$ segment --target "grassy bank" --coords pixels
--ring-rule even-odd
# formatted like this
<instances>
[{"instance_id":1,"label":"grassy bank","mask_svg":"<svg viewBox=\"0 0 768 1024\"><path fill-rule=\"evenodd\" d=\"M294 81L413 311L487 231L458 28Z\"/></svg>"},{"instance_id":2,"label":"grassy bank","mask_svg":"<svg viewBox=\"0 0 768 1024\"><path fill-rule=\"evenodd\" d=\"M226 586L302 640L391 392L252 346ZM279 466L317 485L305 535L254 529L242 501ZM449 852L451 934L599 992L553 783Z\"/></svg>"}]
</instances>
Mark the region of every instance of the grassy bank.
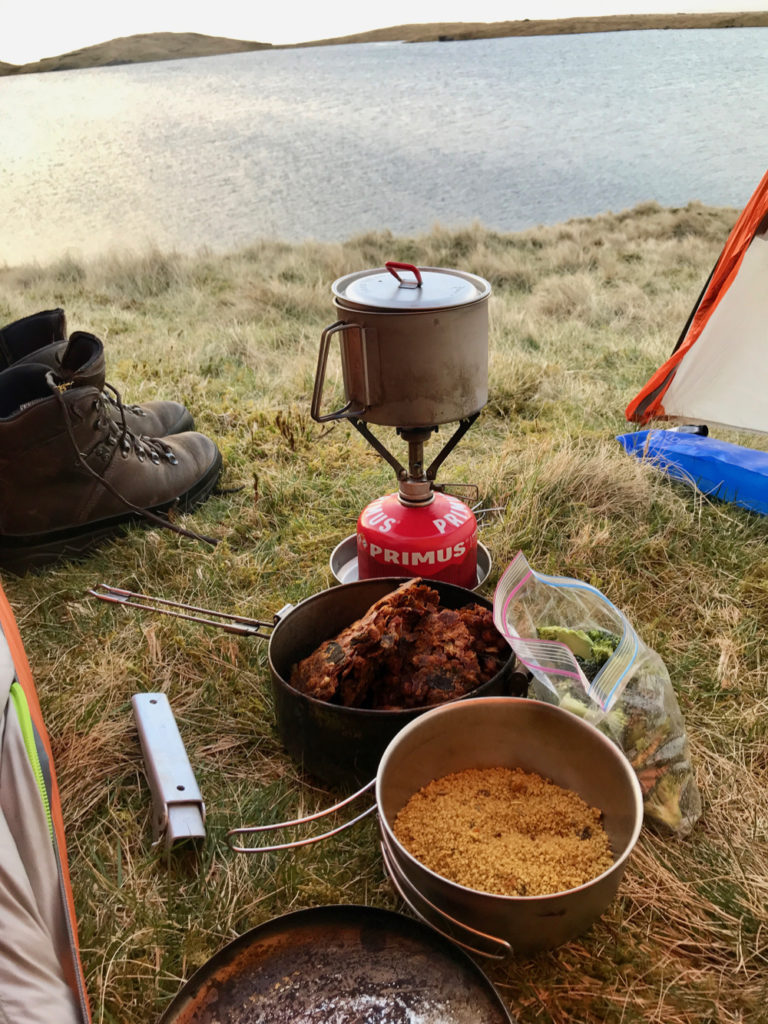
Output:
<instances>
[{"instance_id":1,"label":"grassy bank","mask_svg":"<svg viewBox=\"0 0 768 1024\"><path fill-rule=\"evenodd\" d=\"M374 234L337 245L283 245L267 241L226 256L121 253L90 264L64 259L57 264L0 269L0 324L50 306L64 305L72 329L88 329L105 339L109 379L131 403L163 396L182 400L223 451L225 488L185 521L221 541L215 550L157 529L135 529L83 562L22 579L3 578L25 639L57 759L89 990L99 1024L142 1024L155 1019L182 981L230 939L262 921L298 908L338 902L401 908L382 871L372 822L303 851L257 860L232 856L222 838L229 827L303 812L333 801L287 759L273 728L266 644L99 604L85 594L98 581L262 618L334 583L327 563L332 546L352 532L359 508L394 485L392 472L348 425L315 425L308 411L320 330L335 319L329 285L338 276L392 259L471 270L491 280L490 398L476 425L448 459L443 479L477 483L485 504L503 508L481 528L495 564L485 594L519 548L538 570L589 579L624 609L670 670L687 724L706 812L691 837L676 841L645 829L614 904L588 934L552 953L487 970L522 1024L716 1024L765 1020L768 941L767 884L768 681L762 649L768 618L767 520L730 506L713 504L623 455L613 436L625 429L623 407L669 352L737 214L693 205L672 211L647 203L631 211L505 236L477 228L408 239ZM151 848L150 801L130 705L133 692L163 689L168 695L208 807L208 838L199 856L167 858ZM401 443L382 428L382 437L399 453ZM341 397L337 378L326 400Z\"/></svg>"}]
</instances>

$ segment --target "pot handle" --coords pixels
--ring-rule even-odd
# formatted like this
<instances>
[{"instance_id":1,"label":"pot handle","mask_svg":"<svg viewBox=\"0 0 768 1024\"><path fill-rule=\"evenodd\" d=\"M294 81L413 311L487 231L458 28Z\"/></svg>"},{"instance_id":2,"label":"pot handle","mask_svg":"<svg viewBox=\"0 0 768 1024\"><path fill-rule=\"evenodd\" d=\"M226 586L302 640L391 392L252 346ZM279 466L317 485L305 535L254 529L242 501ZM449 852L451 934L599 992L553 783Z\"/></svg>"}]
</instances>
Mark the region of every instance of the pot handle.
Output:
<instances>
[{"instance_id":1,"label":"pot handle","mask_svg":"<svg viewBox=\"0 0 768 1024\"><path fill-rule=\"evenodd\" d=\"M377 809L375 803L354 818L335 828L321 834L285 843L262 846L246 846L236 845L235 836L269 831L302 825L329 815L343 808L371 789L377 780L373 779L362 788L342 801L326 809L304 817L287 821L256 826L249 826L232 829L226 833L226 840L231 850L236 853L266 853L295 848L315 843L335 835L357 823Z\"/></svg>"},{"instance_id":2,"label":"pot handle","mask_svg":"<svg viewBox=\"0 0 768 1024\"><path fill-rule=\"evenodd\" d=\"M505 940L479 931L461 922L442 911L431 902L394 868L391 854L385 841L381 842L381 852L390 881L398 894L417 918L444 937L472 954L495 960L502 960L513 953L511 945ZM448 922L455 928L498 948L498 952L490 952L471 945L460 940L453 934L438 927L416 908L411 897L416 897L440 918ZM410 895L405 892L408 888Z\"/></svg>"},{"instance_id":3,"label":"pot handle","mask_svg":"<svg viewBox=\"0 0 768 1024\"><path fill-rule=\"evenodd\" d=\"M411 264L393 261L387 261L385 264L386 269L397 279L401 287L414 288L420 288L422 285L422 276L420 270L415 266ZM415 283L403 281L396 270L405 270L413 273L416 279Z\"/></svg>"},{"instance_id":4,"label":"pot handle","mask_svg":"<svg viewBox=\"0 0 768 1024\"><path fill-rule=\"evenodd\" d=\"M362 335L362 328L356 324L352 324L342 321L337 322L325 328L322 332L313 392L311 404L311 417L318 422L324 422L344 418L361 416L365 411L365 407L354 409L351 400L342 408L333 412L324 414L320 413L330 341L333 335L354 327Z\"/></svg>"}]
</instances>

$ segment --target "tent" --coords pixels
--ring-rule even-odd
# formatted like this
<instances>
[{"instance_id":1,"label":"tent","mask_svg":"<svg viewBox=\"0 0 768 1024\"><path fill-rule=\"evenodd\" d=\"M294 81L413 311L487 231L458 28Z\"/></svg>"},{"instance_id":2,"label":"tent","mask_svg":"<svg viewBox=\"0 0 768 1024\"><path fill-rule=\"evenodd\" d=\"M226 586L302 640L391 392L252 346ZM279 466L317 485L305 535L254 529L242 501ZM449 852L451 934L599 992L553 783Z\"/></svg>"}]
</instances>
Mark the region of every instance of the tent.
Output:
<instances>
[{"instance_id":1,"label":"tent","mask_svg":"<svg viewBox=\"0 0 768 1024\"><path fill-rule=\"evenodd\" d=\"M768 402L766 398L766 359L768 344L768 177L766 173L736 223L670 357L654 374L626 409L626 420L645 423L651 420L671 419L768 433Z\"/></svg>"},{"instance_id":2,"label":"tent","mask_svg":"<svg viewBox=\"0 0 768 1024\"><path fill-rule=\"evenodd\" d=\"M0 1023L5 1024L89 1024L91 1017L79 953L75 911L69 876L62 812L52 753L30 669L9 601L0 587L0 923Z\"/></svg>"}]
</instances>

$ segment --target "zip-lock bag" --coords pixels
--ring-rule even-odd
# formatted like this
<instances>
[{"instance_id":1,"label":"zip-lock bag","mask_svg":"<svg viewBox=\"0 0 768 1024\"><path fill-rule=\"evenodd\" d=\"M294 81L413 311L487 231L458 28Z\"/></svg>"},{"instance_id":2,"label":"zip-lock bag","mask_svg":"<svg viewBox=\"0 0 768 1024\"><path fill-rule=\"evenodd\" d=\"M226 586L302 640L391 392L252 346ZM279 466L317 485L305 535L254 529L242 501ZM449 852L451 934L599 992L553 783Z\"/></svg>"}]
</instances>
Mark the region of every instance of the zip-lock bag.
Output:
<instances>
[{"instance_id":1,"label":"zip-lock bag","mask_svg":"<svg viewBox=\"0 0 768 1024\"><path fill-rule=\"evenodd\" d=\"M494 622L521 661L532 674L531 686L534 698L558 704L595 725L625 752L636 773L643 792L646 818L677 835L687 835L701 814L701 800L691 764L685 725L667 669L658 653L644 644L625 615L596 588L578 580L535 573L520 551L499 579L494 596Z\"/></svg>"}]
</instances>

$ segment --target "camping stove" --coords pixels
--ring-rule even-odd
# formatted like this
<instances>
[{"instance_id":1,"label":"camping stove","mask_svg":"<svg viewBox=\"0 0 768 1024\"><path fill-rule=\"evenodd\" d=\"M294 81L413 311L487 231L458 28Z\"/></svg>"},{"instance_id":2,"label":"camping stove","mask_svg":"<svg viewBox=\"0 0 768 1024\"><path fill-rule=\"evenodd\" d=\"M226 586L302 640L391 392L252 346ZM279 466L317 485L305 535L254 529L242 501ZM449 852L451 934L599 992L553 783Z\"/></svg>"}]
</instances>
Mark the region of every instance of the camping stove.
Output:
<instances>
[{"instance_id":1,"label":"camping stove","mask_svg":"<svg viewBox=\"0 0 768 1024\"><path fill-rule=\"evenodd\" d=\"M397 433L408 442L409 456L407 469L400 465L360 420L351 421L358 430L395 469L399 484L399 491L374 499L360 514L357 525L358 578L362 579L385 576L416 575L434 578L472 589L477 585L477 521L472 509L457 497L448 494L434 482L435 473L445 457L473 422L473 418L462 423L438 456L427 469L422 468L424 443L431 432L423 429L398 428Z\"/></svg>"},{"instance_id":2,"label":"camping stove","mask_svg":"<svg viewBox=\"0 0 768 1024\"><path fill-rule=\"evenodd\" d=\"M333 283L334 302L344 318L326 328L322 335L311 412L317 422L346 418L395 471L399 490L375 499L359 514L356 538L357 578L419 575L474 589L478 583L477 519L469 506L434 482L440 466L477 418L487 399L488 301L490 284L474 275L438 268L418 268L410 264L388 263L382 268L348 275ZM339 336L346 405L334 412L320 412L330 342L335 334ZM393 427L408 446L408 464L404 467L371 430L370 423ZM424 444L440 425L459 421L451 436L429 466L424 468ZM413 276L400 277L399 270Z\"/></svg>"}]
</instances>

